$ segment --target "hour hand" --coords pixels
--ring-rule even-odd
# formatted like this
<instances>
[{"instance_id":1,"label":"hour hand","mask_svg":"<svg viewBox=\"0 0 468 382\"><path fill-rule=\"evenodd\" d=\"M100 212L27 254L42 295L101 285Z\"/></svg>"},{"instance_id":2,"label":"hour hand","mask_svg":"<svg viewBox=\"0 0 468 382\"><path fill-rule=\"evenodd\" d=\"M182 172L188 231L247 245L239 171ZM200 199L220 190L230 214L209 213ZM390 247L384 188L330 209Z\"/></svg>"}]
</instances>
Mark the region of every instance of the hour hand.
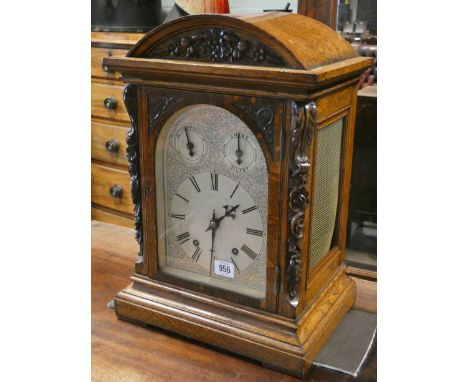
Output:
<instances>
[{"instance_id":1,"label":"hour hand","mask_svg":"<svg viewBox=\"0 0 468 382\"><path fill-rule=\"evenodd\" d=\"M233 206L230 210L228 205L223 206L223 207L225 210L225 215L223 216L228 216L232 218L234 221L235 217L235 212L239 205Z\"/></svg>"},{"instance_id":2,"label":"hour hand","mask_svg":"<svg viewBox=\"0 0 468 382\"><path fill-rule=\"evenodd\" d=\"M185 127L185 131L187 140L187 142L186 146L189 151L189 154L192 158L194 155L194 154L193 150L194 146L192 142L190 141L187 129L187 127Z\"/></svg>"},{"instance_id":3,"label":"hour hand","mask_svg":"<svg viewBox=\"0 0 468 382\"><path fill-rule=\"evenodd\" d=\"M215 215L215 211L213 208L212 220L211 218L208 228L204 231L206 232L210 230L211 230L215 231L218 227L218 222Z\"/></svg>"}]
</instances>

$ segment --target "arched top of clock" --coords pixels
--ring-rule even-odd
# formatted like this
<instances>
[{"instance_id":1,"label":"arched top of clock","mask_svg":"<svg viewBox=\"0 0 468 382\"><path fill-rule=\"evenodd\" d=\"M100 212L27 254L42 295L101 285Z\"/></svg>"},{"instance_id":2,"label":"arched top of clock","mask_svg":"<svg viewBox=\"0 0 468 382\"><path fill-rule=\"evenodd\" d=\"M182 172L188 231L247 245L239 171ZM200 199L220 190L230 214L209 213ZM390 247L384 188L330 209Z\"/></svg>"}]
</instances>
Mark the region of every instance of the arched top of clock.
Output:
<instances>
[{"instance_id":1,"label":"arched top of clock","mask_svg":"<svg viewBox=\"0 0 468 382\"><path fill-rule=\"evenodd\" d=\"M311 18L295 14L276 12L257 15L232 16L211 14L187 16L157 27L140 40L128 53L127 57L134 58L193 61L213 63L308 70L358 56L351 45L342 39L330 28Z\"/></svg>"}]
</instances>

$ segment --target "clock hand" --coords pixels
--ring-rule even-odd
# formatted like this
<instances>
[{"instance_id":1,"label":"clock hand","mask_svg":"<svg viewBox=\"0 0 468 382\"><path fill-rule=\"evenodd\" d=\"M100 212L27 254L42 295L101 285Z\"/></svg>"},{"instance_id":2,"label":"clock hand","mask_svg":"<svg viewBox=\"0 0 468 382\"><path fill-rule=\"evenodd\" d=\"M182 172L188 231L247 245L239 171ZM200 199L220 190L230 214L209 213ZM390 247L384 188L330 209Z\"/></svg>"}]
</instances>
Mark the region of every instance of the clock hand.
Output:
<instances>
[{"instance_id":1,"label":"clock hand","mask_svg":"<svg viewBox=\"0 0 468 382\"><path fill-rule=\"evenodd\" d=\"M210 264L210 276L213 268L214 244L215 236L215 235L218 225L216 222L215 211L213 208L213 212L212 219L210 222L210 224L207 230L210 229L211 229L212 233L211 237L212 239L211 244L211 248L210 253L211 251Z\"/></svg>"},{"instance_id":2,"label":"clock hand","mask_svg":"<svg viewBox=\"0 0 468 382\"><path fill-rule=\"evenodd\" d=\"M187 140L187 142L186 146L189 151L189 154L192 158L194 155L194 154L193 150L194 146L192 142L190 141L187 129L187 127L185 127L185 131Z\"/></svg>"},{"instance_id":3,"label":"clock hand","mask_svg":"<svg viewBox=\"0 0 468 382\"><path fill-rule=\"evenodd\" d=\"M215 215L215 211L213 208L213 213L208 228L204 231L207 232L208 230L212 230L214 231L218 228L219 224L218 225L219 221L216 219Z\"/></svg>"},{"instance_id":4,"label":"clock hand","mask_svg":"<svg viewBox=\"0 0 468 382\"><path fill-rule=\"evenodd\" d=\"M225 215L217 219L215 219L215 222L219 224L219 222L228 216L232 218L234 221L235 217L235 212L239 206L239 204L230 208L229 210L227 205L223 206L223 207L225 210Z\"/></svg>"},{"instance_id":5,"label":"clock hand","mask_svg":"<svg viewBox=\"0 0 468 382\"><path fill-rule=\"evenodd\" d=\"M212 240L211 247L210 251L212 256L213 256L214 250L214 242L216 229L213 229L212 232Z\"/></svg>"},{"instance_id":6,"label":"clock hand","mask_svg":"<svg viewBox=\"0 0 468 382\"><path fill-rule=\"evenodd\" d=\"M204 231L206 232L210 229L212 231L211 236L211 246L210 253L211 251L210 266L210 276L212 271L213 266L214 248L215 235L216 231L219 227L219 223L227 216L233 217L233 221L235 217L235 212L240 205L239 203L238 205L234 206L229 209L227 205L223 206L225 209L225 214L219 218L216 218L215 212L214 208L213 210L212 217L209 224L208 228Z\"/></svg>"},{"instance_id":7,"label":"clock hand","mask_svg":"<svg viewBox=\"0 0 468 382\"><path fill-rule=\"evenodd\" d=\"M219 225L219 224L224 218L228 216L232 218L234 220L236 215L232 213L235 212L239 206L239 204L230 209L229 210L227 205L223 206L225 209L225 214L222 216L218 218L215 217L214 212L212 218L210 221L209 225L205 231L206 232L209 230L214 230L218 229Z\"/></svg>"},{"instance_id":8,"label":"clock hand","mask_svg":"<svg viewBox=\"0 0 468 382\"><path fill-rule=\"evenodd\" d=\"M237 150L236 149L235 154L237 158L237 163L240 165L242 162L241 158L243 155L243 153L241 149L240 148L240 133L238 133L237 137L237 141L238 145Z\"/></svg>"}]
</instances>

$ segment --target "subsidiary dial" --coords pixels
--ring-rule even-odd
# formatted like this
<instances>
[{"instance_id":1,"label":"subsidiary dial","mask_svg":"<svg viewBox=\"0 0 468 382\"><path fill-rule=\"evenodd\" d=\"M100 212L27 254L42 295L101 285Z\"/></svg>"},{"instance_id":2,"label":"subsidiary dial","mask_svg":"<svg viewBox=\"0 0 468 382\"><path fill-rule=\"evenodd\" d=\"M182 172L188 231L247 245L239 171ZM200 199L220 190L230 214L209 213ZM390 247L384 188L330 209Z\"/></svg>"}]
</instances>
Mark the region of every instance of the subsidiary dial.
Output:
<instances>
[{"instance_id":1,"label":"subsidiary dial","mask_svg":"<svg viewBox=\"0 0 468 382\"><path fill-rule=\"evenodd\" d=\"M206 154L206 147L205 140L203 136L195 127L187 125L180 128L177 132L175 137L177 150L184 160L192 164L198 164L205 158Z\"/></svg>"},{"instance_id":2,"label":"subsidiary dial","mask_svg":"<svg viewBox=\"0 0 468 382\"><path fill-rule=\"evenodd\" d=\"M242 172L250 170L257 164L258 154L254 143L250 135L243 133L232 133L225 141L223 147L223 154L225 162L234 170L237 172Z\"/></svg>"}]
</instances>

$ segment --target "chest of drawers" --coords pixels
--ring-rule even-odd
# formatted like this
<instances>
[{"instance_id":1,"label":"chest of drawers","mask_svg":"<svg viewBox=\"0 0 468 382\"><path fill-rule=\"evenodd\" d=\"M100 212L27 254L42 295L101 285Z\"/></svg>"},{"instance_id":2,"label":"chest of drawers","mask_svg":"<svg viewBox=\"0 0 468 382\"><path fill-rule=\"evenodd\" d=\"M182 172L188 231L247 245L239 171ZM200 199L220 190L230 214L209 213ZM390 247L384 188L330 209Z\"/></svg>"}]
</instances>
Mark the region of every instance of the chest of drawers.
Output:
<instances>
[{"instance_id":1,"label":"chest of drawers","mask_svg":"<svg viewBox=\"0 0 468 382\"><path fill-rule=\"evenodd\" d=\"M127 52L144 34L136 33L117 33L93 32L91 36L91 141L91 203L92 219L129 227L133 227L133 206L130 193L130 179L128 173L128 165L126 155L126 134L129 127L129 118L122 98L124 86L119 74L102 65L102 58L112 56L124 56Z\"/></svg>"}]
</instances>

